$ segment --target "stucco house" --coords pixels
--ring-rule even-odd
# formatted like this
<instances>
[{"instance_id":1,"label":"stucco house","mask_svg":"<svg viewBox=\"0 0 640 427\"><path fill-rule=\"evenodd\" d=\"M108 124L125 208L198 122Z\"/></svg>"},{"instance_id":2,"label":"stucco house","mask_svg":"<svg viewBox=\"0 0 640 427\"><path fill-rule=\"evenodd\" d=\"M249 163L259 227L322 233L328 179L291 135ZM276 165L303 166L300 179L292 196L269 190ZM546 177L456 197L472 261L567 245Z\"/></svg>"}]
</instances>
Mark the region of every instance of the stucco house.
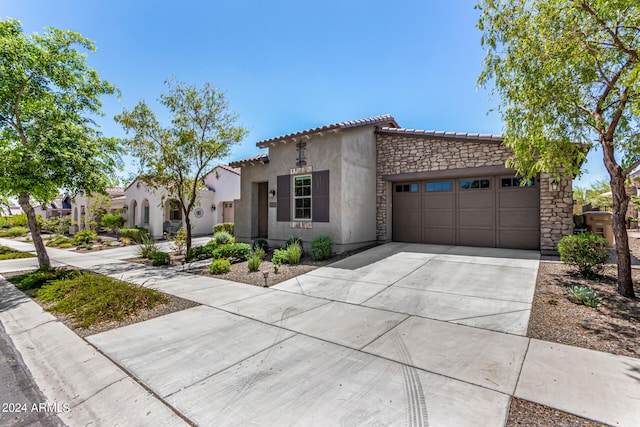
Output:
<instances>
[{"instance_id":1,"label":"stucco house","mask_svg":"<svg viewBox=\"0 0 640 427\"><path fill-rule=\"evenodd\" d=\"M184 223L183 214L176 200L164 189L153 189L148 187L140 179L135 179L125 190L127 227L142 227L148 229L150 234L154 238L162 238L165 232L175 233ZM198 198L198 204L191 214L192 236L212 234L214 225L224 222L234 222L234 200L240 196L240 170L226 165L218 165L207 174L204 179L206 189L200 190Z\"/></svg>"},{"instance_id":2,"label":"stucco house","mask_svg":"<svg viewBox=\"0 0 640 427\"><path fill-rule=\"evenodd\" d=\"M40 205L34 206L35 215L39 215L43 218L48 219L56 217L60 218L65 217L71 215L72 211L72 198L70 194L65 193L59 196L52 202Z\"/></svg>"},{"instance_id":3,"label":"stucco house","mask_svg":"<svg viewBox=\"0 0 640 427\"><path fill-rule=\"evenodd\" d=\"M235 234L238 241L250 241L258 237L268 238L270 245L281 245L293 235L307 242L318 236L332 237L336 253L374 243L391 241L542 250L543 254L556 252L558 240L572 232L572 180L557 182L544 172L524 186L513 169L505 168L505 161L512 155L499 136L403 129L391 115L384 115L365 119L332 124L259 141L256 145L269 152L230 164L242 169L241 196L235 206Z\"/></svg>"},{"instance_id":4,"label":"stucco house","mask_svg":"<svg viewBox=\"0 0 640 427\"><path fill-rule=\"evenodd\" d=\"M73 230L81 230L90 228L88 215L90 206L96 202L96 195L88 195L85 193L79 193L73 198L72 219L76 222L76 226L72 227ZM125 197L125 192L123 187L115 187L105 189L106 195L109 199L109 206L107 209L107 213L112 214L119 214L124 216L124 207L126 202Z\"/></svg>"}]
</instances>

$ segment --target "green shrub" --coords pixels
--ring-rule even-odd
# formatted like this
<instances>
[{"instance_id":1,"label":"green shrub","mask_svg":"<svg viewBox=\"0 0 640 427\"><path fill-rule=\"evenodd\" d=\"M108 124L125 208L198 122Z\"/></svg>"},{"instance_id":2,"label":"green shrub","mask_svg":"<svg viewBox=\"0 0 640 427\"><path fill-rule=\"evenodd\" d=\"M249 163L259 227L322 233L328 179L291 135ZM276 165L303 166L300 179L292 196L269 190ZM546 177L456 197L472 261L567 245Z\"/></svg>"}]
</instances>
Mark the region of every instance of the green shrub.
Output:
<instances>
[{"instance_id":1,"label":"green shrub","mask_svg":"<svg viewBox=\"0 0 640 427\"><path fill-rule=\"evenodd\" d=\"M148 235L148 230L143 228L121 228L120 233L121 237L130 239L131 240L138 244L142 242L143 237Z\"/></svg>"},{"instance_id":2,"label":"green shrub","mask_svg":"<svg viewBox=\"0 0 640 427\"><path fill-rule=\"evenodd\" d=\"M302 250L303 247L303 244L301 239L299 237L295 237L291 236L285 243L285 248L288 247L294 243L298 243L298 244Z\"/></svg>"},{"instance_id":3,"label":"green shrub","mask_svg":"<svg viewBox=\"0 0 640 427\"><path fill-rule=\"evenodd\" d=\"M93 244L91 243L85 243L81 245L81 247L87 250L92 250L93 248Z\"/></svg>"},{"instance_id":4,"label":"green shrub","mask_svg":"<svg viewBox=\"0 0 640 427\"><path fill-rule=\"evenodd\" d=\"M48 247L62 247L60 246L64 244L68 244L71 245L66 247L70 247L74 245L74 239L65 237L57 237L57 238L49 240L46 245Z\"/></svg>"},{"instance_id":5,"label":"green shrub","mask_svg":"<svg viewBox=\"0 0 640 427\"><path fill-rule=\"evenodd\" d=\"M232 235L225 231L220 231L215 233L213 237L215 241L218 245L223 245L231 243Z\"/></svg>"},{"instance_id":6,"label":"green shrub","mask_svg":"<svg viewBox=\"0 0 640 427\"><path fill-rule=\"evenodd\" d=\"M250 256L248 260L248 269L251 273L252 272L258 271L262 260L258 255L254 254L255 255Z\"/></svg>"},{"instance_id":7,"label":"green shrub","mask_svg":"<svg viewBox=\"0 0 640 427\"><path fill-rule=\"evenodd\" d=\"M187 252L185 257L185 261L190 262L196 260L203 260L212 257L213 248L209 246L205 245L206 246L199 246L190 248Z\"/></svg>"},{"instance_id":8,"label":"green shrub","mask_svg":"<svg viewBox=\"0 0 640 427\"><path fill-rule=\"evenodd\" d=\"M324 236L313 239L311 246L312 247L311 252L312 258L317 261L325 260L332 256L332 242L331 238Z\"/></svg>"},{"instance_id":9,"label":"green shrub","mask_svg":"<svg viewBox=\"0 0 640 427\"><path fill-rule=\"evenodd\" d=\"M30 230L26 227L22 226L16 226L0 231L0 237L18 237L26 235L29 231Z\"/></svg>"},{"instance_id":10,"label":"green shrub","mask_svg":"<svg viewBox=\"0 0 640 427\"><path fill-rule=\"evenodd\" d=\"M104 214L101 219L101 223L102 227L109 231L114 231L117 235L119 230L122 228L125 222L125 218L118 214Z\"/></svg>"},{"instance_id":11,"label":"green shrub","mask_svg":"<svg viewBox=\"0 0 640 427\"><path fill-rule=\"evenodd\" d=\"M152 254L159 251L157 244L155 240L149 236L145 234L142 238L141 242L137 248L138 256L145 258L151 258Z\"/></svg>"},{"instance_id":12,"label":"green shrub","mask_svg":"<svg viewBox=\"0 0 640 427\"><path fill-rule=\"evenodd\" d=\"M18 251L8 247L4 246L0 246L0 260L6 260L15 259L28 258L35 257L35 255L31 253Z\"/></svg>"},{"instance_id":13,"label":"green shrub","mask_svg":"<svg viewBox=\"0 0 640 427\"><path fill-rule=\"evenodd\" d=\"M267 239L261 238L256 238L252 243L251 247L255 250L256 248L260 248L266 252L268 249L268 243Z\"/></svg>"},{"instance_id":14,"label":"green shrub","mask_svg":"<svg viewBox=\"0 0 640 427\"><path fill-rule=\"evenodd\" d=\"M233 236L234 234L234 223L220 223L215 225L213 229L214 233L222 231L226 231L228 233Z\"/></svg>"},{"instance_id":15,"label":"green shrub","mask_svg":"<svg viewBox=\"0 0 640 427\"><path fill-rule=\"evenodd\" d=\"M286 249L275 249L272 258L272 263L280 265L288 262L288 258L287 251Z\"/></svg>"},{"instance_id":16,"label":"green shrub","mask_svg":"<svg viewBox=\"0 0 640 427\"><path fill-rule=\"evenodd\" d=\"M279 269L281 265L282 264L277 263L273 263L274 273L277 274L278 274Z\"/></svg>"},{"instance_id":17,"label":"green shrub","mask_svg":"<svg viewBox=\"0 0 640 427\"><path fill-rule=\"evenodd\" d=\"M12 216L7 218L6 225L6 227L27 227L28 222L27 217L25 213L20 214ZM4 223L3 226L5 226Z\"/></svg>"},{"instance_id":18,"label":"green shrub","mask_svg":"<svg viewBox=\"0 0 640 427\"><path fill-rule=\"evenodd\" d=\"M152 265L154 266L158 266L165 265L169 264L170 258L168 253L160 251L154 251L150 256L151 261L152 259Z\"/></svg>"},{"instance_id":19,"label":"green shrub","mask_svg":"<svg viewBox=\"0 0 640 427\"><path fill-rule=\"evenodd\" d=\"M609 258L608 242L604 237L590 233L583 233L576 235L570 235L561 239L558 245L558 250L560 254L560 259L565 263L576 267L581 275L588 278L591 278L597 275Z\"/></svg>"},{"instance_id":20,"label":"green shrub","mask_svg":"<svg viewBox=\"0 0 640 427\"><path fill-rule=\"evenodd\" d=\"M73 319L75 327L88 327L95 323L112 321L125 319L135 314L142 309L150 309L156 306L167 302L168 298L156 290L140 287L105 276L84 272L86 273L75 273L66 278L53 281L43 286L33 295L41 301L53 303L47 310L69 315Z\"/></svg>"},{"instance_id":21,"label":"green shrub","mask_svg":"<svg viewBox=\"0 0 640 427\"><path fill-rule=\"evenodd\" d=\"M209 270L210 274L221 274L228 273L231 268L231 264L229 260L224 258L219 259L214 259L209 266Z\"/></svg>"},{"instance_id":22,"label":"green shrub","mask_svg":"<svg viewBox=\"0 0 640 427\"><path fill-rule=\"evenodd\" d=\"M79 246L80 245L87 244L96 239L97 235L96 231L86 229L88 230L83 230L76 233L73 240L75 245Z\"/></svg>"},{"instance_id":23,"label":"green shrub","mask_svg":"<svg viewBox=\"0 0 640 427\"><path fill-rule=\"evenodd\" d=\"M187 234L185 229L182 226L177 232L171 245L171 248L179 254L183 254L186 250L187 238Z\"/></svg>"},{"instance_id":24,"label":"green shrub","mask_svg":"<svg viewBox=\"0 0 640 427\"><path fill-rule=\"evenodd\" d=\"M573 302L577 304L582 304L594 308L600 306L602 301L600 297L598 297L596 292L592 289L586 286L573 286L568 290L569 295L569 299Z\"/></svg>"},{"instance_id":25,"label":"green shrub","mask_svg":"<svg viewBox=\"0 0 640 427\"><path fill-rule=\"evenodd\" d=\"M243 243L233 243L235 244L222 245L217 247L212 253L212 257L215 259L224 258L229 258L234 260L232 261L243 261L248 259L251 254L251 249L250 245Z\"/></svg>"},{"instance_id":26,"label":"green shrub","mask_svg":"<svg viewBox=\"0 0 640 427\"><path fill-rule=\"evenodd\" d=\"M58 248L63 249L71 248L75 246L72 242L68 242L66 243L62 243L57 246Z\"/></svg>"},{"instance_id":27,"label":"green shrub","mask_svg":"<svg viewBox=\"0 0 640 427\"><path fill-rule=\"evenodd\" d=\"M80 273L78 271L62 269L52 269L50 270L38 270L34 272L12 277L8 280L12 283L15 284L18 289L22 290L37 289L52 281L72 277Z\"/></svg>"},{"instance_id":28,"label":"green shrub","mask_svg":"<svg viewBox=\"0 0 640 427\"><path fill-rule=\"evenodd\" d=\"M263 249L258 247L253 249L253 256L256 256L260 258L260 260L264 260L266 253Z\"/></svg>"},{"instance_id":29,"label":"green shrub","mask_svg":"<svg viewBox=\"0 0 640 427\"><path fill-rule=\"evenodd\" d=\"M302 255L302 249L300 245L296 242L293 243L289 245L288 245L286 250L287 254L287 262L290 264L295 264L299 263L300 260Z\"/></svg>"}]
</instances>

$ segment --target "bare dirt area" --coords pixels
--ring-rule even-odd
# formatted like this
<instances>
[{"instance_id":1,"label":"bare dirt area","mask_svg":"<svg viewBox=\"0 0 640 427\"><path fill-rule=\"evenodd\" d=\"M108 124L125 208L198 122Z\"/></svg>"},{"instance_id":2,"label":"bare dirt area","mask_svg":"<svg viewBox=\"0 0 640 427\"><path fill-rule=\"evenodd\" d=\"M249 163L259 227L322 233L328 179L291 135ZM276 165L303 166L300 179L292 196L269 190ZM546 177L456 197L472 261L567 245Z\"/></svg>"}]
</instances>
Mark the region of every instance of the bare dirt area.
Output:
<instances>
[{"instance_id":1,"label":"bare dirt area","mask_svg":"<svg viewBox=\"0 0 640 427\"><path fill-rule=\"evenodd\" d=\"M541 261L539 269L527 336L533 338L631 357L640 358L640 347L638 340L640 333L640 297L632 300L619 296L616 290L616 265L608 265L598 279L585 279L578 275L574 269L558 261ZM602 424L525 400L512 398L507 426L532 426L549 425L565 427L591 426L601 426ZM593 308L571 302L568 297L568 289L574 285L589 286L602 298L602 304L598 308ZM632 273L636 295L640 295L640 269L633 268ZM640 239L630 237L630 245L635 256L640 259Z\"/></svg>"}]
</instances>

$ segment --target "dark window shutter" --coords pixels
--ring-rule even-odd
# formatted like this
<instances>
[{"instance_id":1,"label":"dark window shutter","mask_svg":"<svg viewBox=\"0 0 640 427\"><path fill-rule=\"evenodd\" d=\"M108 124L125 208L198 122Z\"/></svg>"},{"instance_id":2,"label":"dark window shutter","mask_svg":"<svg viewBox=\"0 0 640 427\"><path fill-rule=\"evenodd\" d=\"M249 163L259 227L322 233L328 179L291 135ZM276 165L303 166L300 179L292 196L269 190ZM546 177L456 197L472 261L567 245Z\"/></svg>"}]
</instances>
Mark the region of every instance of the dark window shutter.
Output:
<instances>
[{"instance_id":1,"label":"dark window shutter","mask_svg":"<svg viewBox=\"0 0 640 427\"><path fill-rule=\"evenodd\" d=\"M323 171L313 172L312 177L312 222L329 222L329 170L325 170Z\"/></svg>"},{"instance_id":2,"label":"dark window shutter","mask_svg":"<svg viewBox=\"0 0 640 427\"><path fill-rule=\"evenodd\" d=\"M284 175L282 176L277 176L277 221L291 221L291 175Z\"/></svg>"}]
</instances>

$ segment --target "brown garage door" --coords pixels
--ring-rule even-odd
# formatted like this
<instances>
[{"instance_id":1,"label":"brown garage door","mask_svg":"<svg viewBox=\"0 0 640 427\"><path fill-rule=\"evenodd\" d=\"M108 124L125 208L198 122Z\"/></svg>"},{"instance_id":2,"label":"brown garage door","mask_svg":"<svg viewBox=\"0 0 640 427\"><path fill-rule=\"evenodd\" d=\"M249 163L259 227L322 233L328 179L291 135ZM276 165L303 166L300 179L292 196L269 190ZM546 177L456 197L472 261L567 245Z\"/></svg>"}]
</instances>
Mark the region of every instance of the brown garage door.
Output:
<instances>
[{"instance_id":1,"label":"brown garage door","mask_svg":"<svg viewBox=\"0 0 640 427\"><path fill-rule=\"evenodd\" d=\"M472 246L535 249L539 249L539 191L536 180L527 183L527 186L520 186L522 179L505 176L492 176L456 179L444 179L425 181L393 183L393 241Z\"/></svg>"}]
</instances>

